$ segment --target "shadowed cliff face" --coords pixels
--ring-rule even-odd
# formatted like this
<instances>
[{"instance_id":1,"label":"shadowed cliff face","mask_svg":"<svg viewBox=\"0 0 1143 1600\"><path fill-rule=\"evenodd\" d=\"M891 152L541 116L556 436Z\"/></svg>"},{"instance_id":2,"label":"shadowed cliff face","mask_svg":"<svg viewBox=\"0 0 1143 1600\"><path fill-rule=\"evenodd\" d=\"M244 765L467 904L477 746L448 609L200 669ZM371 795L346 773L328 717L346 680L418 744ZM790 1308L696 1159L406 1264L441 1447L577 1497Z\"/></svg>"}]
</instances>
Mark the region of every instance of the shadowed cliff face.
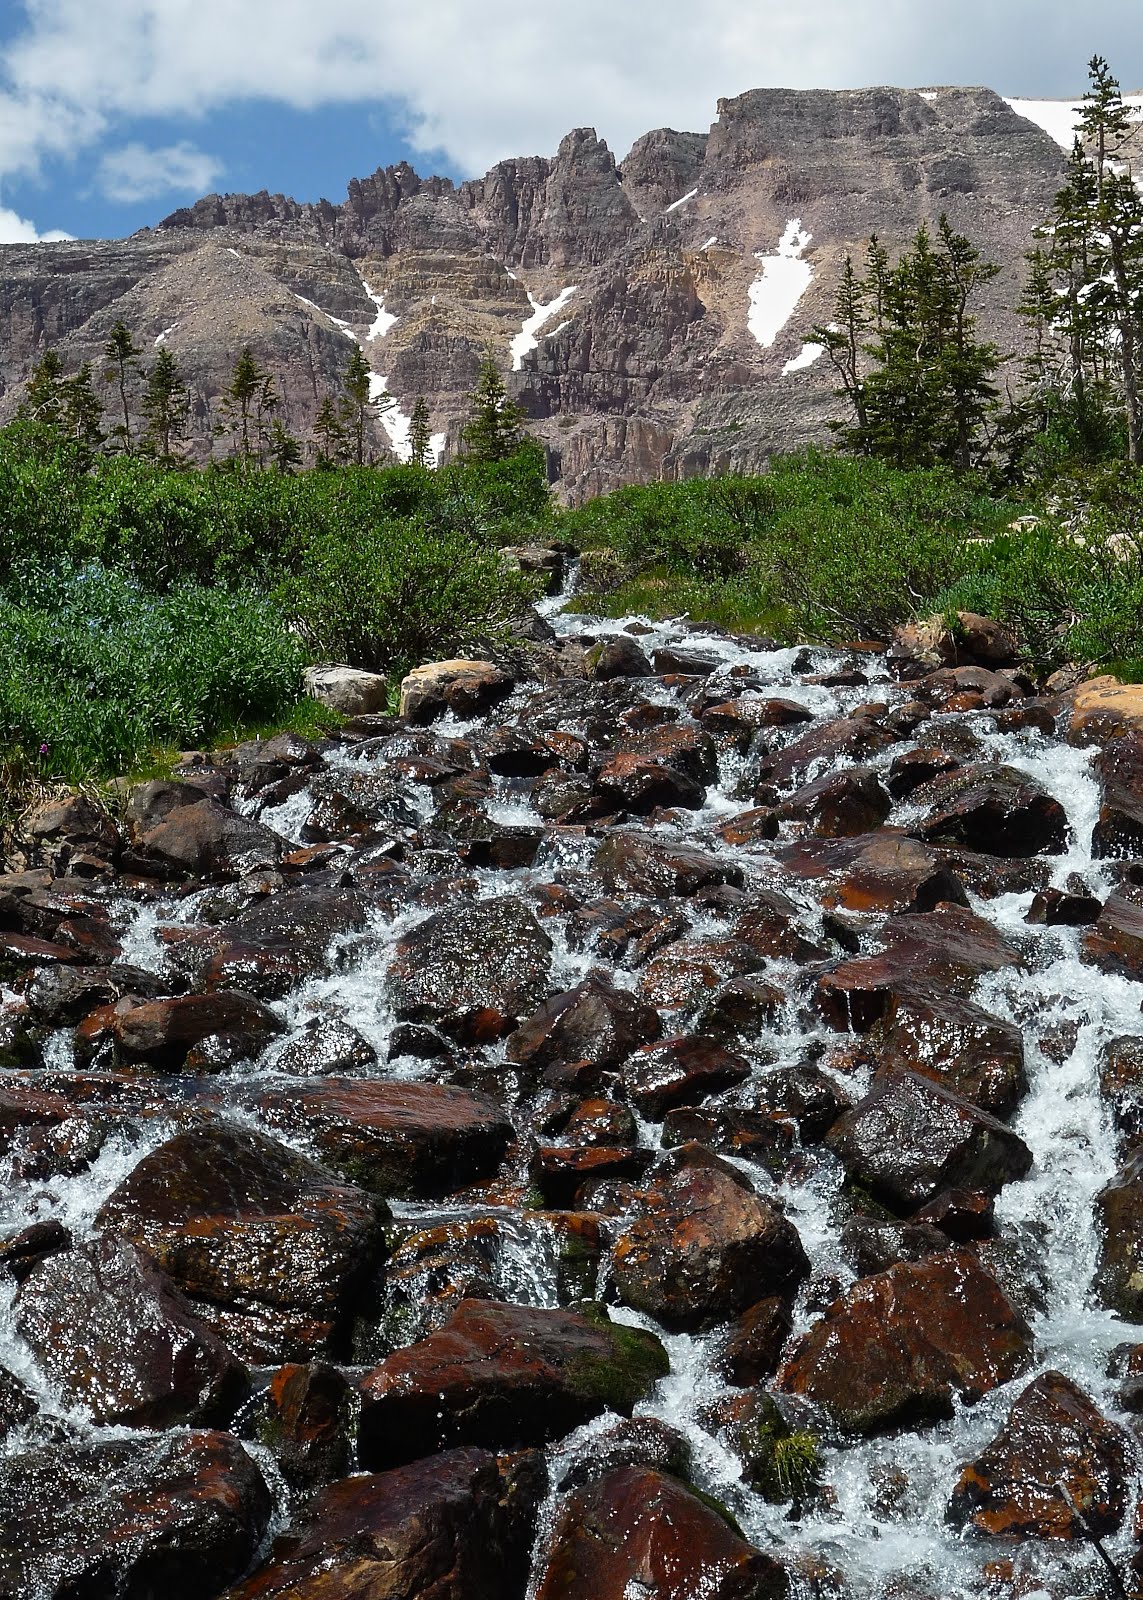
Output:
<instances>
[{"instance_id":1,"label":"shadowed cliff face","mask_svg":"<svg viewBox=\"0 0 1143 1600\"><path fill-rule=\"evenodd\" d=\"M14 408L30 368L50 344L72 361L97 357L111 324L121 317L149 350L163 336L195 390L196 447L205 454L217 401L239 349L247 342L278 377L287 427L306 436L323 393L335 387L354 338L406 413L421 393L429 399L434 429L454 439L484 351L498 354L567 499L650 477L760 467L771 453L819 439L834 404L829 366L802 349L810 326L829 317L841 264L876 232L892 249L943 212L1002 268L981 309L981 327L1007 351L1018 350L1022 331L1008 309L1019 299L1024 254L1061 181L1065 157L1053 141L990 90L952 88L922 93L880 87L854 92L759 90L723 102L708 136L661 129L641 137L621 164L590 128L568 134L555 157L510 159L460 187L400 165L351 182L344 203L302 204L276 194L209 196L128 240L0 247L0 415ZM783 301L775 255L807 264L808 287Z\"/></svg>"}]
</instances>

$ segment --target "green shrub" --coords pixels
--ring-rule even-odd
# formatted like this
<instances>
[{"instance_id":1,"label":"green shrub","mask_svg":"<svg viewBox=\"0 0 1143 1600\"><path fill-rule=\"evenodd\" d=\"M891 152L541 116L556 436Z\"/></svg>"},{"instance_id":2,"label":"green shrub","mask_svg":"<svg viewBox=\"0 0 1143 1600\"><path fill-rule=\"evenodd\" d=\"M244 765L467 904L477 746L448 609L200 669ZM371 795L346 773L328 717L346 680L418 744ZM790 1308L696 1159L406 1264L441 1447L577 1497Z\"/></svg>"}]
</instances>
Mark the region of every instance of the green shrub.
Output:
<instances>
[{"instance_id":1,"label":"green shrub","mask_svg":"<svg viewBox=\"0 0 1143 1600\"><path fill-rule=\"evenodd\" d=\"M82 566L18 564L0 596L0 646L6 666L0 681L0 745L33 758L42 774L74 781L132 769L158 745L191 745L249 721L264 721L279 716L299 698L303 654L268 601L248 593L183 584L161 597L148 592L135 580L95 563Z\"/></svg>"}]
</instances>

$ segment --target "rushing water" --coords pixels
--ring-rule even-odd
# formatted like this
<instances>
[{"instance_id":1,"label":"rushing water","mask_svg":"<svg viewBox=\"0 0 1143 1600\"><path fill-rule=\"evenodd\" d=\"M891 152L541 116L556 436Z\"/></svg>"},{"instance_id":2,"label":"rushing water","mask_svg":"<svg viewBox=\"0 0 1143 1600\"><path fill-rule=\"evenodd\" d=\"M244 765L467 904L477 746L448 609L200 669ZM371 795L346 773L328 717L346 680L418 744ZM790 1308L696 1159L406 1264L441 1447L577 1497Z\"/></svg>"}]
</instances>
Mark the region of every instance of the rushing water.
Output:
<instances>
[{"instance_id":1,"label":"rushing water","mask_svg":"<svg viewBox=\"0 0 1143 1600\"><path fill-rule=\"evenodd\" d=\"M1056 1367L1074 1378L1108 1416L1116 1417L1116 1385L1107 1376L1109 1352L1138 1335L1096 1304L1090 1291L1097 1247L1091 1200L1117 1166L1116 1142L1096 1081L1101 1047L1110 1037L1139 1031L1143 986L1081 963L1074 929L1030 929L1024 921L1031 894L973 900L973 909L1028 951L1028 966L981 979L973 998L1024 1029L1030 1090L1013 1123L1036 1157L1030 1176L1003 1190L996 1212L1005 1234L1031 1239L1039 1258L1044 1308L1035 1316L1036 1368L935 1429L826 1450L827 1499L794 1522L745 1486L738 1461L701 1423L723 1390L713 1359L723 1334L663 1336L673 1369L642 1408L685 1432L693 1447L695 1479L731 1507L748 1537L815 1561L820 1577L805 1595L835 1593L821 1573L836 1569L851 1596L876 1597L898 1592L960 1600L989 1593L980 1574L989 1556L1014 1553L1023 1594L1072 1595L1103 1593L1094 1557L1083 1547L996 1549L958 1534L945 1523L945 1506L960 1469L994 1435L1012 1401L1036 1372ZM323 975L306 983L280 1007L292 1034L316 1015L341 1017L376 1047L384 1075L423 1077L426 1064L407 1058L385 1063L394 1020L380 975L397 938L426 913L419 909L390 919L375 914L363 931L336 939ZM983 743L982 759L1003 760L1026 771L1064 804L1073 830L1069 851L1051 860L1052 880L1062 886L1076 875L1102 895L1112 884L1089 850L1098 796L1088 756L1034 732L999 734L989 715L963 716ZM674 645L718 658L728 698L736 691L731 669L747 668L769 691L797 701L816 715L840 716L864 701L908 697L886 678L879 657L868 658L866 685L834 689L806 683L804 650L760 651L674 623L645 624L644 649ZM83 1175L25 1184L12 1178L0 1199L0 1228L6 1231L54 1216L83 1236L103 1201L140 1157L170 1132L169 1125L150 1123L140 1132L115 1136ZM795 1180L777 1184L760 1165L736 1163L761 1192L779 1195L811 1258L814 1280L853 1278L839 1248L836 1206L841 1171L830 1158L809 1153ZM505 1210L498 1233L497 1291L508 1299L541 1306L556 1304L557 1254L550 1231ZM124 906L124 961L161 971L163 926L195 921L196 896L157 907ZM730 753L703 807L677 831L710 849L720 846L713 827L752 803L739 789L749 759ZM586 865L591 844L552 845L530 869L477 873L481 896L518 892ZM804 1054L814 1030L794 997L756 1052L757 1076ZM48 1414L89 1429L81 1415L64 1411L12 1329L9 1296L0 1298L0 1359L34 1387ZM571 949L555 916L545 924L557 942L553 986L570 987L600 960L591 949ZM527 795L502 780L487 808L497 822L536 823ZM262 820L296 841L310 802L303 792L262 815ZM560 633L603 635L628 625L561 614L555 601L545 608ZM395 1207L399 1220L464 1218L464 1208L406 1203ZM774 881L766 844L734 851L756 882ZM1040 1043L1056 1026L1071 1026L1076 1041L1061 1063L1045 1054ZM560 1459L587 1450L608 1419L599 1419L553 1449ZM288 1038L268 1050L258 1072L281 1078L277 1060ZM49 1051L49 1065L67 1067L71 1053L62 1034ZM797 969L769 962L769 972L796 993ZM816 674L844 665L841 659L816 650L811 661ZM919 729L917 745L939 741L941 717ZM821 917L809 892L802 896L807 929ZM639 1137L657 1148L659 1127L642 1123ZM797 1322L804 1329L814 1316L804 1291ZM330 757L341 765L370 759L349 750ZM899 743L872 761L884 766L909 745ZM428 790L412 797L423 814L432 806ZM534 688L495 715L504 722ZM615 1317L635 1324L644 1319L617 1307ZM652 694L677 704L673 691L660 685ZM1129 1548L1127 1531L1110 1545L1121 1553ZM890 822L909 817L908 803L898 806ZM635 974L618 969L616 982L631 984ZM6 1448L19 1449L27 1436L17 1433Z\"/></svg>"}]
</instances>

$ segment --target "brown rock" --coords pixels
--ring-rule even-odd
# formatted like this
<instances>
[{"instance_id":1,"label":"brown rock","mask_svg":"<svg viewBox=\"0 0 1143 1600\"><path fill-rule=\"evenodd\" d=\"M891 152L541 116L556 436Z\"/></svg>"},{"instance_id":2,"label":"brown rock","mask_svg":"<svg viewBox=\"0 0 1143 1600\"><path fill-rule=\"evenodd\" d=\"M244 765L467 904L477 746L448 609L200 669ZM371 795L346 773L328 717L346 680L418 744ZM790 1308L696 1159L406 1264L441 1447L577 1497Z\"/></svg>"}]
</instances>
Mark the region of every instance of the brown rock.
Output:
<instances>
[{"instance_id":1,"label":"brown rock","mask_svg":"<svg viewBox=\"0 0 1143 1600\"><path fill-rule=\"evenodd\" d=\"M450 711L461 718L469 718L494 706L512 690L512 678L488 661L459 659L431 663L417 668L401 681L399 714L402 719L414 723L428 723Z\"/></svg>"},{"instance_id":2,"label":"brown rock","mask_svg":"<svg viewBox=\"0 0 1143 1600\"><path fill-rule=\"evenodd\" d=\"M795 1345L778 1377L778 1388L817 1401L841 1427L863 1435L935 1422L952 1416L954 1396L970 1403L1024 1371L1032 1355L1033 1343L1030 1328L993 1279L968 1251L952 1251L915 1264L903 1264L857 1283Z\"/></svg>"},{"instance_id":3,"label":"brown rock","mask_svg":"<svg viewBox=\"0 0 1143 1600\"><path fill-rule=\"evenodd\" d=\"M1123 684L1112 676L1106 675L1091 679L1079 685L1074 692L1068 738L1072 745L1104 744L1121 736L1143 734L1143 686Z\"/></svg>"},{"instance_id":4,"label":"brown rock","mask_svg":"<svg viewBox=\"0 0 1143 1600\"><path fill-rule=\"evenodd\" d=\"M186 1059L190 1050L209 1039L225 1036L235 1041L238 1056L257 1056L273 1038L284 1032L284 1025L277 1016L253 996L234 990L217 990L209 994L179 996L136 1003L127 998L115 1005L112 1031L119 1054L128 1059L146 1061L158 1066L177 1069Z\"/></svg>"},{"instance_id":5,"label":"brown rock","mask_svg":"<svg viewBox=\"0 0 1143 1600\"><path fill-rule=\"evenodd\" d=\"M1066 848L1069 830L1064 807L1030 778L1014 768L997 765L965 767L937 777L913 793L913 802L929 806L926 815L908 830L929 843L946 843L1006 858L1023 858L1045 853L1060 853Z\"/></svg>"},{"instance_id":6,"label":"brown rock","mask_svg":"<svg viewBox=\"0 0 1143 1600\"><path fill-rule=\"evenodd\" d=\"M1128 883L1124 885L1106 901L1096 922L1082 938L1082 957L1104 971L1119 972L1135 978L1143 975L1143 886Z\"/></svg>"},{"instance_id":7,"label":"brown rock","mask_svg":"<svg viewBox=\"0 0 1143 1600\"><path fill-rule=\"evenodd\" d=\"M808 1263L795 1229L775 1207L755 1193L742 1175L699 1145L686 1145L671 1154L653 1180L638 1217L617 1240L612 1253L612 1288L621 1302L651 1315L671 1331L711 1328L769 1295L791 1295L808 1271Z\"/></svg>"},{"instance_id":8,"label":"brown rock","mask_svg":"<svg viewBox=\"0 0 1143 1600\"><path fill-rule=\"evenodd\" d=\"M1049 1371L1040 1375L1016 1400L1000 1433L964 1470L953 1493L948 1514L954 1525L995 1537L1083 1540L1087 1532L1059 1490L1062 1481L1092 1531L1103 1536L1116 1532L1124 1520L1132 1465L1129 1441L1123 1430L1103 1417L1084 1393L1060 1372Z\"/></svg>"},{"instance_id":9,"label":"brown rock","mask_svg":"<svg viewBox=\"0 0 1143 1600\"><path fill-rule=\"evenodd\" d=\"M571 1495L562 1509L536 1600L627 1600L638 1589L657 1600L783 1600L789 1591L786 1575L776 1562L745 1542L718 1513L691 1494L680 1482L655 1470L630 1465Z\"/></svg>"},{"instance_id":10,"label":"brown rock","mask_svg":"<svg viewBox=\"0 0 1143 1600\"><path fill-rule=\"evenodd\" d=\"M615 987L607 977L593 974L577 987L550 1000L510 1037L507 1048L508 1060L534 1070L550 1071L575 1062L590 1061L602 1071L619 1067L633 1049L658 1039L663 1028L656 1009L629 991Z\"/></svg>"},{"instance_id":11,"label":"brown rock","mask_svg":"<svg viewBox=\"0 0 1143 1600\"><path fill-rule=\"evenodd\" d=\"M601 1308L585 1304L576 1310L544 1310L480 1300L464 1300L441 1330L392 1355L361 1379L360 1459L374 1470L465 1443L503 1449L548 1443L609 1408L629 1415L634 1406L668 1370L667 1356L653 1335L611 1323Z\"/></svg>"},{"instance_id":12,"label":"brown rock","mask_svg":"<svg viewBox=\"0 0 1143 1600\"><path fill-rule=\"evenodd\" d=\"M768 1297L744 1312L732 1326L729 1337L718 1362L719 1370L729 1383L742 1387L750 1387L767 1382L777 1370L784 1347L792 1333L793 1324L788 1302L779 1297Z\"/></svg>"},{"instance_id":13,"label":"brown rock","mask_svg":"<svg viewBox=\"0 0 1143 1600\"><path fill-rule=\"evenodd\" d=\"M389 1471L346 1478L326 1488L295 1525L274 1544L268 1564L229 1593L228 1600L477 1600L523 1600L536 1513L545 1488L542 1465L533 1457L498 1460L483 1450L459 1449Z\"/></svg>"},{"instance_id":14,"label":"brown rock","mask_svg":"<svg viewBox=\"0 0 1143 1600\"><path fill-rule=\"evenodd\" d=\"M1096 1290L1104 1304L1116 1311L1128 1322L1143 1323L1143 1150L1135 1150L1110 1183L1096 1196L1095 1210L1101 1233L1101 1251L1095 1281Z\"/></svg>"},{"instance_id":15,"label":"brown rock","mask_svg":"<svg viewBox=\"0 0 1143 1600\"><path fill-rule=\"evenodd\" d=\"M708 1096L734 1086L750 1076L750 1068L745 1058L734 1054L712 1039L689 1034L642 1047L631 1056L624 1067L622 1077L627 1097L640 1114L653 1120L661 1120L665 1112L677 1106L698 1104Z\"/></svg>"},{"instance_id":16,"label":"brown rock","mask_svg":"<svg viewBox=\"0 0 1143 1600\"><path fill-rule=\"evenodd\" d=\"M705 799L705 789L685 774L672 767L631 752L620 752L610 757L602 766L596 781L595 794L609 810L646 814L660 807L701 808Z\"/></svg>"},{"instance_id":17,"label":"brown rock","mask_svg":"<svg viewBox=\"0 0 1143 1600\"><path fill-rule=\"evenodd\" d=\"M239 878L250 872L276 866L288 847L281 837L262 824L240 815L209 797L172 810L164 820L138 837L137 849L151 873L225 879Z\"/></svg>"},{"instance_id":18,"label":"brown rock","mask_svg":"<svg viewBox=\"0 0 1143 1600\"><path fill-rule=\"evenodd\" d=\"M963 886L938 853L896 828L883 828L870 837L831 841L804 840L780 847L776 855L786 869L815 884L823 907L860 912L929 912L940 902L968 905Z\"/></svg>"},{"instance_id":19,"label":"brown rock","mask_svg":"<svg viewBox=\"0 0 1143 1600\"><path fill-rule=\"evenodd\" d=\"M874 769L856 767L831 772L798 789L778 806L776 814L780 820L803 822L814 834L828 838L849 837L868 834L878 828L890 813L892 802Z\"/></svg>"},{"instance_id":20,"label":"brown rock","mask_svg":"<svg viewBox=\"0 0 1143 1600\"><path fill-rule=\"evenodd\" d=\"M610 887L651 894L689 896L708 886L722 884L742 885L743 869L735 863L690 846L672 844L664 840L629 832L614 832L602 843L596 853L594 866Z\"/></svg>"},{"instance_id":21,"label":"brown rock","mask_svg":"<svg viewBox=\"0 0 1143 1600\"><path fill-rule=\"evenodd\" d=\"M1013 1024L1002 1020L962 997L931 987L896 990L874 1038L881 1068L911 1071L932 1079L1001 1120L1010 1117L1028 1089L1022 1032Z\"/></svg>"},{"instance_id":22,"label":"brown rock","mask_svg":"<svg viewBox=\"0 0 1143 1600\"><path fill-rule=\"evenodd\" d=\"M349 1381L334 1367L322 1362L284 1365L274 1373L258 1410L257 1430L261 1441L273 1450L282 1473L292 1487L309 1489L343 1476L349 1469L351 1453L350 1440L354 1409L354 1395Z\"/></svg>"}]
</instances>

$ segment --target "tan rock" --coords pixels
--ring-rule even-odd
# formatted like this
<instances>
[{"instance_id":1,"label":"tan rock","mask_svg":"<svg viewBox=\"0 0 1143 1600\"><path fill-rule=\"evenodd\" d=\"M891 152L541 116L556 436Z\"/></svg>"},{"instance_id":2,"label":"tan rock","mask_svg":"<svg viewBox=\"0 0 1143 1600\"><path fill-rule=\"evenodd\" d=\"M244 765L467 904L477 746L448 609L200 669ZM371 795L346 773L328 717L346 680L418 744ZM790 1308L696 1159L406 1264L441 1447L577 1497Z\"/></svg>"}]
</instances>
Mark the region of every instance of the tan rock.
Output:
<instances>
[{"instance_id":1,"label":"tan rock","mask_svg":"<svg viewBox=\"0 0 1143 1600\"><path fill-rule=\"evenodd\" d=\"M388 684L384 676L343 665L320 665L307 668L304 675L304 682L307 693L320 703L347 716L367 715L386 711Z\"/></svg>"},{"instance_id":2,"label":"tan rock","mask_svg":"<svg viewBox=\"0 0 1143 1600\"><path fill-rule=\"evenodd\" d=\"M1080 684L1074 693L1072 714L1068 736L1069 742L1074 745L1101 744L1128 733L1143 734L1143 685L1124 684L1112 675L1103 675Z\"/></svg>"},{"instance_id":3,"label":"tan rock","mask_svg":"<svg viewBox=\"0 0 1143 1600\"><path fill-rule=\"evenodd\" d=\"M460 716L469 716L488 708L511 691L512 679L489 661L462 659L454 659L426 664L417 668L402 680L399 710L400 717L413 722L428 722L450 710Z\"/></svg>"}]
</instances>

